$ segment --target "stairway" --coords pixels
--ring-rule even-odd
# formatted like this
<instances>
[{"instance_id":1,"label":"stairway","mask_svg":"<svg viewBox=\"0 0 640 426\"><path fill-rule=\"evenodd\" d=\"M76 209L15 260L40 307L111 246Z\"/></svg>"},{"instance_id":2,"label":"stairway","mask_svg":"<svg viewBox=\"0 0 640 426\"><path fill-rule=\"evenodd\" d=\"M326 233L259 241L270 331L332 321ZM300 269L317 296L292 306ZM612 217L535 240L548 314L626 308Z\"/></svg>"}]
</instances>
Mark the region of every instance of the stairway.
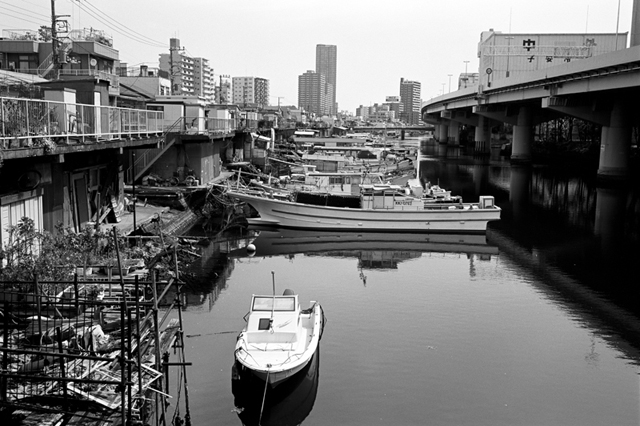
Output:
<instances>
[{"instance_id":1,"label":"stairway","mask_svg":"<svg viewBox=\"0 0 640 426\"><path fill-rule=\"evenodd\" d=\"M55 65L53 59L54 57L53 52L48 55L38 67L37 70L38 75L43 78L50 78L56 76L50 76L50 74L53 69ZM69 41L65 40L60 47L60 51L59 55L64 54L64 55L68 54L71 50L72 46L72 41L68 40Z\"/></svg>"},{"instance_id":2,"label":"stairway","mask_svg":"<svg viewBox=\"0 0 640 426\"><path fill-rule=\"evenodd\" d=\"M168 135L172 133L178 133L184 118L180 118L163 132L161 140L157 148L148 149L137 155L134 162L126 171L126 178L129 183L136 181L141 178L144 173L174 144L177 139L176 135L170 136Z\"/></svg>"}]
</instances>

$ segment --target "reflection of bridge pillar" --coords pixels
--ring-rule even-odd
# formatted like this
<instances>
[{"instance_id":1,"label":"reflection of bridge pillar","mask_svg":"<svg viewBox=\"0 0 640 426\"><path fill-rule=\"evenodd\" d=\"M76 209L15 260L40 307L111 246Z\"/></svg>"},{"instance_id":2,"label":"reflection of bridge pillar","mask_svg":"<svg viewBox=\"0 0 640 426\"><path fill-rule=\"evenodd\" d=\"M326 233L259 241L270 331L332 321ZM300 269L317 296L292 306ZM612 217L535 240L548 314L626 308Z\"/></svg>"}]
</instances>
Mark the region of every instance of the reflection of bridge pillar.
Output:
<instances>
[{"instance_id":1,"label":"reflection of bridge pillar","mask_svg":"<svg viewBox=\"0 0 640 426\"><path fill-rule=\"evenodd\" d=\"M630 112L633 110L620 101L616 101L612 108L610 121L608 126L603 126L601 133L601 148L598 172L598 178L609 180L619 180L627 177L629 169L629 163L630 147L632 132Z\"/></svg>"},{"instance_id":2,"label":"reflection of bridge pillar","mask_svg":"<svg viewBox=\"0 0 640 426\"><path fill-rule=\"evenodd\" d=\"M520 107L518 115L517 124L513 126L513 137L511 159L511 163L531 163L531 157L533 137L532 114L531 108L527 107Z\"/></svg>"},{"instance_id":3,"label":"reflection of bridge pillar","mask_svg":"<svg viewBox=\"0 0 640 426\"><path fill-rule=\"evenodd\" d=\"M609 254L614 255L620 247L619 246L620 237L624 234L624 219L627 193L625 189L613 188L601 188L596 188L597 193L596 204L596 210L594 231L595 235L600 236L601 252L604 254Z\"/></svg>"},{"instance_id":4,"label":"reflection of bridge pillar","mask_svg":"<svg viewBox=\"0 0 640 426\"><path fill-rule=\"evenodd\" d=\"M438 127L438 140L440 144L446 144L448 141L448 125L446 122L442 122Z\"/></svg>"},{"instance_id":5,"label":"reflection of bridge pillar","mask_svg":"<svg viewBox=\"0 0 640 426\"><path fill-rule=\"evenodd\" d=\"M514 222L518 222L519 219L525 219L530 199L530 187L532 171L531 166L519 165L513 165L510 169L510 200L512 207Z\"/></svg>"},{"instance_id":6,"label":"reflection of bridge pillar","mask_svg":"<svg viewBox=\"0 0 640 426\"><path fill-rule=\"evenodd\" d=\"M478 119L478 124L475 128L475 153L480 154L490 154L490 119L487 118L479 114Z\"/></svg>"},{"instance_id":7,"label":"reflection of bridge pillar","mask_svg":"<svg viewBox=\"0 0 640 426\"><path fill-rule=\"evenodd\" d=\"M459 145L459 123L455 121L451 120L449 123L448 130L448 141L449 145Z\"/></svg>"}]
</instances>

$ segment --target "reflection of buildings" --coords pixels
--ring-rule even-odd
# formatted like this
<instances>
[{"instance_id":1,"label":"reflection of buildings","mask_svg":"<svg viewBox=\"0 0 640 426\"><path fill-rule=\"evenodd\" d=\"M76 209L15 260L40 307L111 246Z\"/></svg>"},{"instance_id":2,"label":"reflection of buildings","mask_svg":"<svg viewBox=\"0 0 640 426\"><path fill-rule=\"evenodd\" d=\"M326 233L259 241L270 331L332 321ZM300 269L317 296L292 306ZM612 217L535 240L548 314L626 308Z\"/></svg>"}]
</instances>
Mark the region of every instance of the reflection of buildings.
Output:
<instances>
[{"instance_id":1,"label":"reflection of buildings","mask_svg":"<svg viewBox=\"0 0 640 426\"><path fill-rule=\"evenodd\" d=\"M195 260L184 273L182 279L189 285L183 288L181 295L181 302L186 309L207 305L210 311L221 292L226 288L227 281L234 269L234 262L229 260L227 255L229 242L225 241L214 242L214 241L201 249L200 253L201 257ZM171 304L175 298L176 294L173 286L161 302L164 305Z\"/></svg>"},{"instance_id":2,"label":"reflection of buildings","mask_svg":"<svg viewBox=\"0 0 640 426\"><path fill-rule=\"evenodd\" d=\"M385 233L329 232L281 229L277 230L265 230L260 231L258 237L253 241L256 251L251 255L258 257L296 254L300 253L309 256L330 254L332 256L357 258L361 268L372 269L380 268L389 269L396 269L399 262L419 257L426 252L471 253L486 255L498 254L498 248L488 244L485 235L443 234L413 233ZM244 247L230 252L229 257L244 257L248 255Z\"/></svg>"}]
</instances>

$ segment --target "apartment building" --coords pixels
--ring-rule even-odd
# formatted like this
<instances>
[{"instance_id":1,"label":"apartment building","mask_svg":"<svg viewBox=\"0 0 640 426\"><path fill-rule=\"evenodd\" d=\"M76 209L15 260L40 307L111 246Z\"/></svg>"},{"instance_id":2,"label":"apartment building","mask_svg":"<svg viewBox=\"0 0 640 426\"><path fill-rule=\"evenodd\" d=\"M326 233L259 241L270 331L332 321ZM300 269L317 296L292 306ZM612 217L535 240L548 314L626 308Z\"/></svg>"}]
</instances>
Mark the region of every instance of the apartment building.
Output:
<instances>
[{"instance_id":1,"label":"apartment building","mask_svg":"<svg viewBox=\"0 0 640 426\"><path fill-rule=\"evenodd\" d=\"M250 76L245 76L241 77L232 77L232 99L233 103L242 107L246 106L251 107L259 107L261 108L269 105L269 80L262 78Z\"/></svg>"},{"instance_id":2,"label":"apartment building","mask_svg":"<svg viewBox=\"0 0 640 426\"><path fill-rule=\"evenodd\" d=\"M176 95L184 95L191 96L196 95L195 84L195 59L185 54L180 46L180 40L175 38L170 38L170 53L161 53L159 56L159 68L169 73L172 89L172 93Z\"/></svg>"},{"instance_id":3,"label":"apartment building","mask_svg":"<svg viewBox=\"0 0 640 426\"><path fill-rule=\"evenodd\" d=\"M413 81L401 78L400 83L400 102L402 105L402 111L399 118L407 124L419 124L420 118L420 111L421 103L420 99L421 87L421 82Z\"/></svg>"}]
</instances>

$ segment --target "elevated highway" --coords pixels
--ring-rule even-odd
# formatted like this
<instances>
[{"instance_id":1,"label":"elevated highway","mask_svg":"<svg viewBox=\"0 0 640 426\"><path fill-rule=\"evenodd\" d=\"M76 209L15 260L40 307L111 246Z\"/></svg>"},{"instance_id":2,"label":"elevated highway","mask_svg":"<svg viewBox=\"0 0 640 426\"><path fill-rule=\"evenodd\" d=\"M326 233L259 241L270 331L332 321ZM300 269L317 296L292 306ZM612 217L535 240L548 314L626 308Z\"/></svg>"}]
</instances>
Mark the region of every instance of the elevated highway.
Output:
<instances>
[{"instance_id":1,"label":"elevated highway","mask_svg":"<svg viewBox=\"0 0 640 426\"><path fill-rule=\"evenodd\" d=\"M629 155L631 147L633 129L640 127L640 44L629 48L510 77L492 82L490 87L476 86L450 93L430 100L422 105L422 116L424 121L435 125L436 139L441 143L459 144L457 131L460 124L475 126L474 140L476 152L488 152L490 148L490 129L496 125L506 123L513 125L512 163L527 163L531 161L531 147L533 140L533 128L538 124L565 116L571 116L602 125L601 146L598 177L616 179L626 178L629 173Z\"/></svg>"}]
</instances>

